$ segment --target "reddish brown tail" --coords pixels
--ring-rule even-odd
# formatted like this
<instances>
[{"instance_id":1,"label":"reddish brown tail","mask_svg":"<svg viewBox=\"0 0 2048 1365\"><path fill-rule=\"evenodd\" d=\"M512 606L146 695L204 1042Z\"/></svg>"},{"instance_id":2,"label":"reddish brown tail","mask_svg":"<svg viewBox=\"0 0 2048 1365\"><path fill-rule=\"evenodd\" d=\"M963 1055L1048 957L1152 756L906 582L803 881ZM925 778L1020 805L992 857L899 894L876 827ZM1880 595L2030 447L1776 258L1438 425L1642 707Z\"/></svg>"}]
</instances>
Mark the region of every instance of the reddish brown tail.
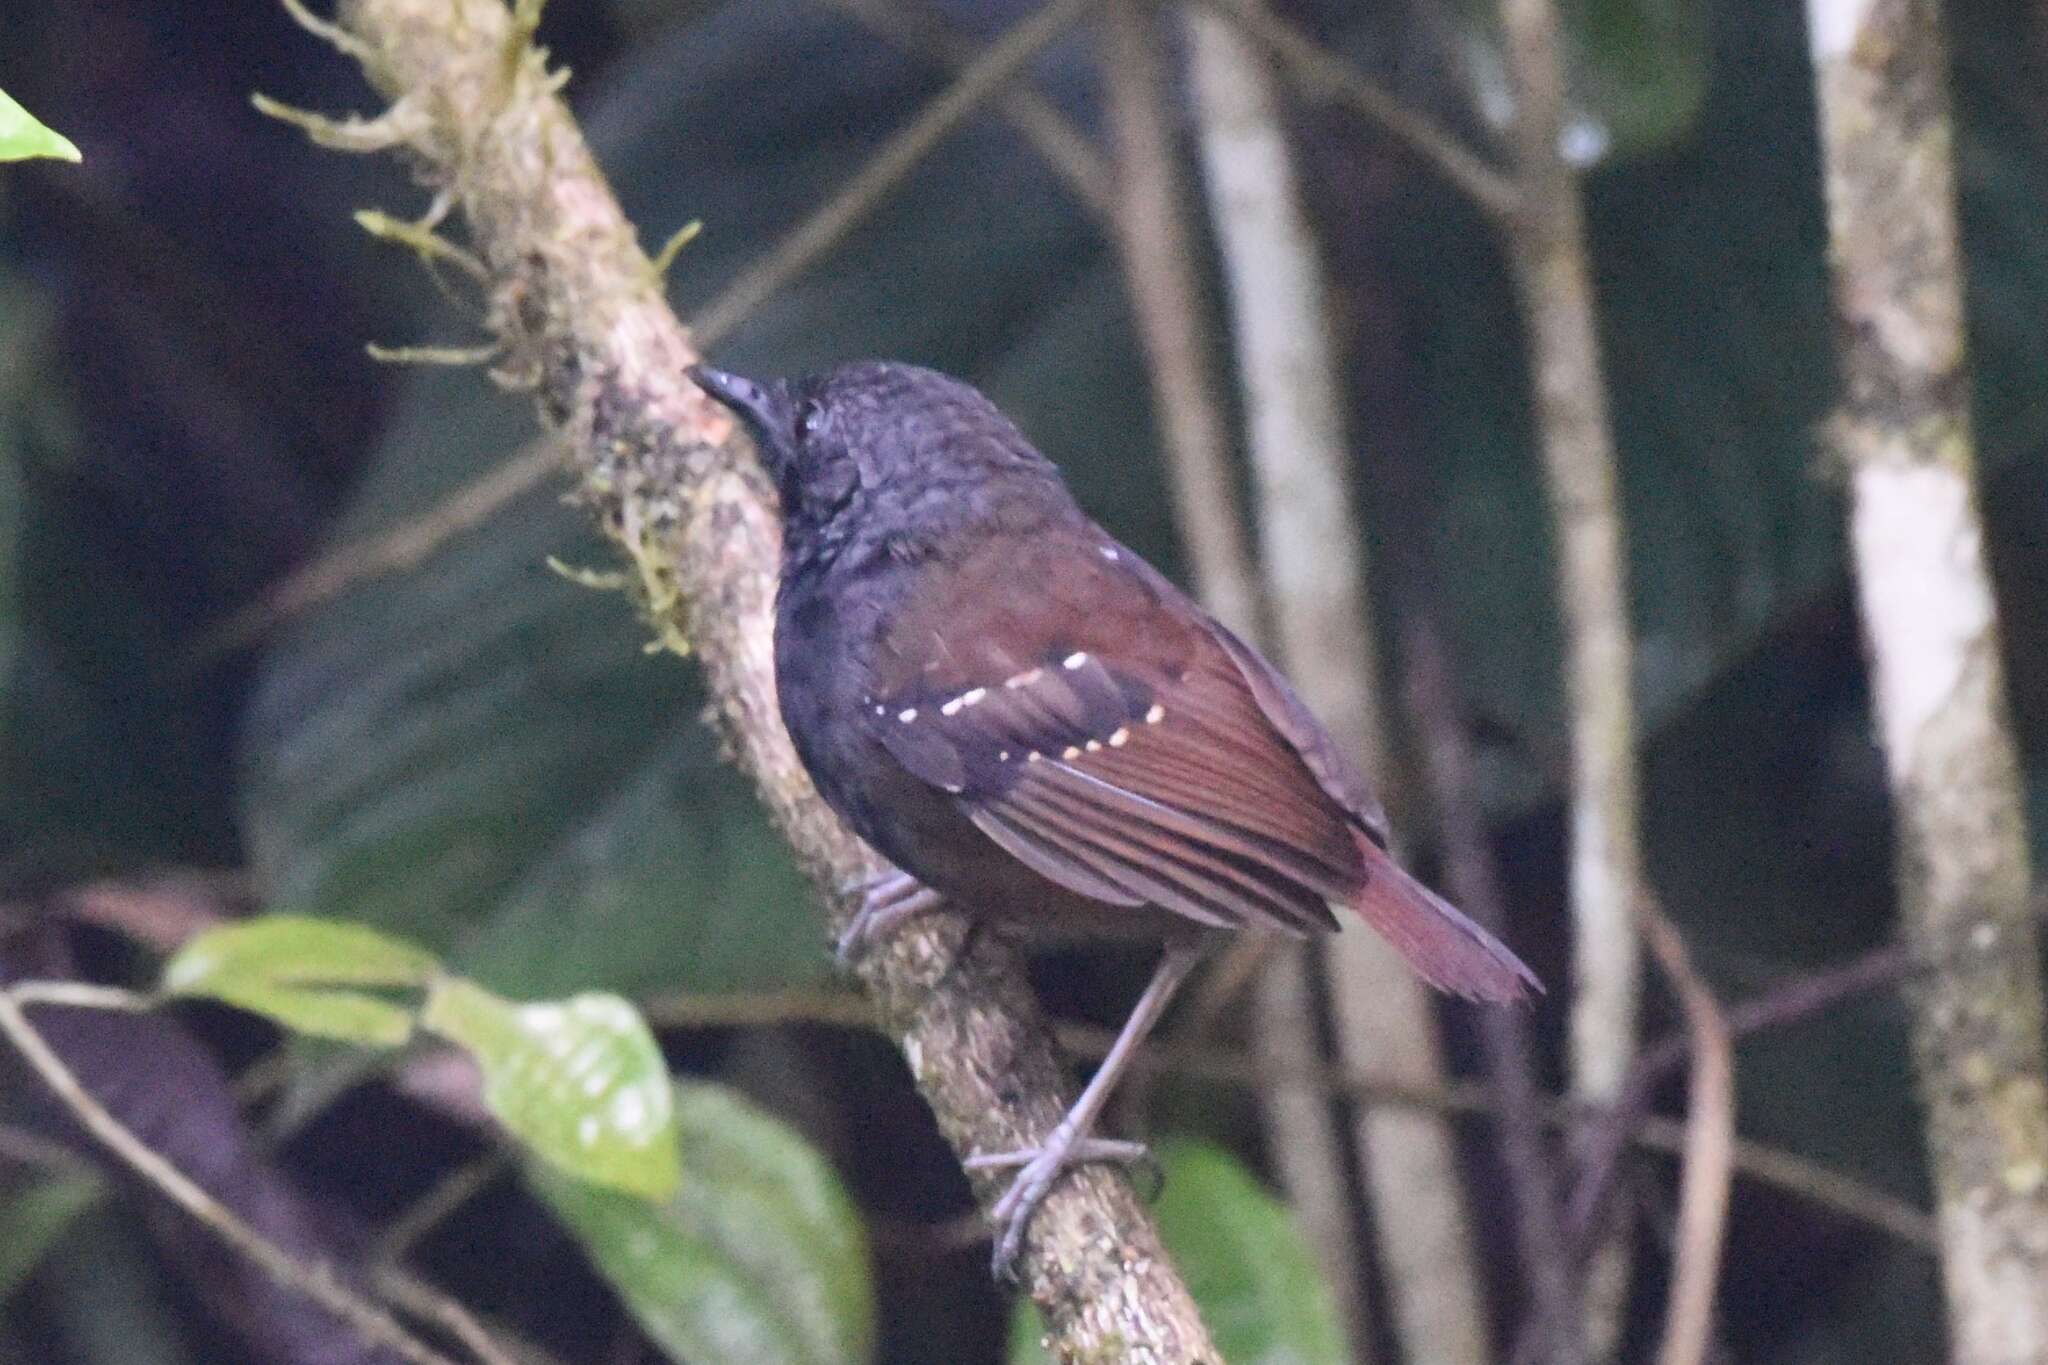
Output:
<instances>
[{"instance_id":1,"label":"reddish brown tail","mask_svg":"<svg viewBox=\"0 0 2048 1365\"><path fill-rule=\"evenodd\" d=\"M1387 853L1361 835L1359 841L1365 854L1367 882L1352 904L1359 914L1403 956L1419 975L1436 987L1468 999L1492 1002L1516 1001L1544 990L1536 975L1504 944L1399 867Z\"/></svg>"}]
</instances>

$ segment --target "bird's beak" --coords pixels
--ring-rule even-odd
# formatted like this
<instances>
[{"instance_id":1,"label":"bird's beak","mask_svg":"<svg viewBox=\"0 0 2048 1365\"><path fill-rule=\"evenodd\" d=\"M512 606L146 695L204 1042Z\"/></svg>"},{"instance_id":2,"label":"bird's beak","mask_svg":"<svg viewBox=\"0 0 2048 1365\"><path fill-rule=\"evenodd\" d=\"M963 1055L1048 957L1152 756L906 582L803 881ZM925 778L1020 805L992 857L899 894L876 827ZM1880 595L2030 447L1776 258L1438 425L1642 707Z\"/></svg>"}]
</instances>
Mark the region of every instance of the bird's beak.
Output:
<instances>
[{"instance_id":1,"label":"bird's beak","mask_svg":"<svg viewBox=\"0 0 2048 1365\"><path fill-rule=\"evenodd\" d=\"M755 433L775 430L774 407L770 392L764 385L702 364L688 367L685 374L708 394L745 421Z\"/></svg>"}]
</instances>

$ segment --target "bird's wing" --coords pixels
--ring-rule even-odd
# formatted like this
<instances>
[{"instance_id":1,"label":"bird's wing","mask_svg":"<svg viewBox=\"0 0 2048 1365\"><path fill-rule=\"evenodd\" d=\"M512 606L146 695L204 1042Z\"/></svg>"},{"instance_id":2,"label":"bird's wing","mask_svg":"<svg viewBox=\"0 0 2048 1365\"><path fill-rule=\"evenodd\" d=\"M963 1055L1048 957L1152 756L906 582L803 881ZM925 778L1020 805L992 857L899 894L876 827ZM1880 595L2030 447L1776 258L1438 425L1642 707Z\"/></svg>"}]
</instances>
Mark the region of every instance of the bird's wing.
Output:
<instances>
[{"instance_id":1,"label":"bird's wing","mask_svg":"<svg viewBox=\"0 0 2048 1365\"><path fill-rule=\"evenodd\" d=\"M1089 526L1075 531L981 541L902 608L884 641L865 720L888 751L914 775L955 795L968 817L1004 849L1058 884L1114 904L1151 903L1205 924L1307 933L1336 926L1326 901L1352 899L1365 879L1363 830L1268 711L1274 679L1250 680L1234 649L1256 660L1122 547Z\"/></svg>"}]
</instances>

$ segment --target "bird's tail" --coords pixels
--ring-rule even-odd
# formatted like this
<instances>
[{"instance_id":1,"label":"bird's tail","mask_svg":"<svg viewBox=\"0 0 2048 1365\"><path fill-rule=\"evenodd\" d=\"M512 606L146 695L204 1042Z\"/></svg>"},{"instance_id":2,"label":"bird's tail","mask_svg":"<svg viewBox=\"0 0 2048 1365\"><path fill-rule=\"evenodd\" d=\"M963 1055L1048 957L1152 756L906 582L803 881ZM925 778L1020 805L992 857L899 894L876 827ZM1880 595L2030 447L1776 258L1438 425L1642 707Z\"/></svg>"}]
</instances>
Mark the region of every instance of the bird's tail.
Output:
<instances>
[{"instance_id":1,"label":"bird's tail","mask_svg":"<svg viewBox=\"0 0 2048 1365\"><path fill-rule=\"evenodd\" d=\"M1538 978L1510 949L1395 863L1385 851L1362 834L1358 836L1366 867L1365 884L1350 903L1360 916L1394 947L1419 975L1436 987L1468 999L1492 1002L1514 1002L1544 990Z\"/></svg>"}]
</instances>

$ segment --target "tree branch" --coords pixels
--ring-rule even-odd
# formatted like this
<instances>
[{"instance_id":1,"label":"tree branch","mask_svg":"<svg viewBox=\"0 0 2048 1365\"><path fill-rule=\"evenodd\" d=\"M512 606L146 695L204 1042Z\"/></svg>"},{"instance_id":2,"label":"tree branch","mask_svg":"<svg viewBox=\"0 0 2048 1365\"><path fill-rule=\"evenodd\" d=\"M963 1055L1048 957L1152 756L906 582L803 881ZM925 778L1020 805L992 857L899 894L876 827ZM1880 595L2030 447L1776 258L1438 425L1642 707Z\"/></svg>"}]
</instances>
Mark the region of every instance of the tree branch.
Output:
<instances>
[{"instance_id":1,"label":"tree branch","mask_svg":"<svg viewBox=\"0 0 2048 1365\"><path fill-rule=\"evenodd\" d=\"M1477 1085L1453 1081L1440 1086L1414 1086L1358 1068L1314 1063L1278 1070L1269 1058L1244 1050L1157 1040L1132 1065L1134 1074L1167 1075L1258 1092L1283 1083L1365 1103L1447 1115L1505 1116L1502 1098ZM1923 1251L1937 1250L1931 1218L1906 1201L1802 1155L1737 1138L1732 1148L1731 1165L1738 1175L1778 1189ZM755 994L670 997L646 1003L644 1012L655 1025L689 1028L745 1028L798 1023L867 1030L874 1024L866 1003L850 993L802 997L784 991ZM1683 1155L1687 1136L1684 1123L1640 1111L1619 1135L1620 1143L1668 1155ZM1530 1121L1540 1126L1578 1130L1608 1123L1609 1114L1584 1112L1539 1091L1529 1106ZM1080 1023L1060 1023L1055 1030L1061 1045L1081 1058L1100 1059L1114 1039L1114 1030ZM478 1105L454 1106L445 1090L410 1090L464 1121L479 1124L486 1121ZM426 1062L418 1058L401 1077ZM1897 982L1871 982L1867 989Z\"/></svg>"},{"instance_id":2,"label":"tree branch","mask_svg":"<svg viewBox=\"0 0 2048 1365\"><path fill-rule=\"evenodd\" d=\"M1361 527L1354 514L1338 362L1323 263L1305 214L1276 91L1262 54L1229 18L1198 7L1187 11L1197 121L1212 223L1221 251L1246 418L1262 550L1260 561L1279 659L1302 694L1364 771L1382 778L1391 771ZM1486 1308L1453 1128L1436 1116L1369 1106L1354 1110L1353 1141L1369 1189L1394 1324L1406 1355L1448 1365L1489 1360ZM1429 992L1388 945L1356 927L1320 946L1340 1059L1396 1080L1439 1087L1445 1079L1442 1045Z\"/></svg>"},{"instance_id":3,"label":"tree branch","mask_svg":"<svg viewBox=\"0 0 2048 1365\"><path fill-rule=\"evenodd\" d=\"M1114 213L1116 190L1107 159L1087 134L1073 124L1060 109L1028 86L1004 90L996 96L996 108L1030 143L1099 221L1106 224ZM979 56L977 44L919 0L822 0L905 51L936 61L959 74Z\"/></svg>"},{"instance_id":4,"label":"tree branch","mask_svg":"<svg viewBox=\"0 0 2048 1365\"><path fill-rule=\"evenodd\" d=\"M1374 84L1343 58L1325 48L1257 0L1197 0L1227 16L1286 66L1297 88L1310 99L1343 104L1374 124L1499 221L1515 211L1521 195L1514 182L1413 108Z\"/></svg>"},{"instance_id":5,"label":"tree branch","mask_svg":"<svg viewBox=\"0 0 2048 1365\"><path fill-rule=\"evenodd\" d=\"M1113 0L1103 18L1102 60L1110 129L1122 191L1114 221L1117 248L1148 367L1177 525L1191 561L1197 595L1222 622L1249 639L1263 640L1262 606L1229 453L1230 435L1209 338L1199 271L1188 223L1189 199L1169 101L1172 84L1155 5L1148 0ZM1282 1084L1258 1091L1276 1170L1335 1298L1347 1314L1354 1346L1363 1352L1369 1340L1369 1292L1339 1146L1326 1097L1309 1088ZM1299 1067L1317 1060L1317 1032L1308 950L1253 942L1232 945L1224 969L1254 953L1265 959L1253 993L1254 1029L1261 1051L1278 1065Z\"/></svg>"},{"instance_id":6,"label":"tree branch","mask_svg":"<svg viewBox=\"0 0 2048 1365\"><path fill-rule=\"evenodd\" d=\"M421 1342L386 1312L345 1285L329 1265L304 1264L273 1243L148 1146L93 1097L31 1021L22 1007L31 1001L130 1008L130 1004L109 999L74 1002L65 991L48 987L77 987L77 983L26 983L0 991L0 1032L88 1134L123 1165L282 1286L305 1295L368 1342L388 1349L416 1365L458 1365L455 1361Z\"/></svg>"},{"instance_id":7,"label":"tree branch","mask_svg":"<svg viewBox=\"0 0 2048 1365\"><path fill-rule=\"evenodd\" d=\"M758 307L834 248L961 123L999 95L1033 58L1076 22L1096 0L1047 0L1042 8L1017 24L966 66L953 84L924 107L910 123L889 138L832 198L786 235L760 260L747 268L704 308L694 327L700 346L712 348Z\"/></svg>"},{"instance_id":8,"label":"tree branch","mask_svg":"<svg viewBox=\"0 0 2048 1365\"><path fill-rule=\"evenodd\" d=\"M769 488L723 412L683 377L697 350L662 298L659 284L523 26L500 0L347 0L342 21L370 53L364 72L383 95L423 114L405 148L425 184L452 190L492 279L491 323L505 341L511 372L531 378L543 417L559 431L587 502L635 567L649 614L663 639L687 640L701 659L715 714L735 756L816 885L845 888L878 870L873 856L818 799L783 729L774 695L771 639L780 532ZM963 959L964 917L945 914L910 926L859 968L885 1029L898 1040L944 1134L961 1154L1032 1147L1053 1129L1065 1106L1050 1038L1012 952L987 936ZM1044 1315L1052 1349L1064 1360L1092 1362L1144 1354L1163 1362L1213 1361L1216 1353L1142 1206L1120 1174L1092 1167L1063 1179L1033 1221L1021 1273ZM1032 39L1048 39L1086 0L1061 0L1026 22ZM1001 1176L974 1176L977 1195L986 1202L1000 1193ZM1028 45L1015 31L1004 40L1013 55ZM840 897L833 918L842 923L854 904Z\"/></svg>"},{"instance_id":9,"label":"tree branch","mask_svg":"<svg viewBox=\"0 0 2048 1365\"><path fill-rule=\"evenodd\" d=\"M1565 65L1554 0L1499 0L1516 107L1513 133L1520 197L1504 238L1527 326L1538 436L1544 462L1566 642L1566 691L1571 719L1570 870L1574 987L1569 1039L1573 1094L1591 1104L1611 1101L1623 1083L1636 1046L1643 955L1634 911L1643 894L1631 628L1616 456L1609 420L1579 183L1559 147L1565 107ZM1625 1235L1615 1235L1597 1260L1587 1283L1588 1344L1597 1359L1610 1355L1619 1330L1628 1278Z\"/></svg>"},{"instance_id":10,"label":"tree branch","mask_svg":"<svg viewBox=\"0 0 2048 1365\"><path fill-rule=\"evenodd\" d=\"M2008 712L1995 599L1984 554L1971 423L1946 55L1937 0L1809 0L1808 12L1816 74L1842 381L1828 442L1850 473L1851 547L1898 832L1897 872L1904 936L1926 959L1943 964L1908 996L1941 1235L1952 1356L1961 1365L2048 1361L2048 1071L2039 936L2027 903L2030 875L2023 792Z\"/></svg>"},{"instance_id":11,"label":"tree branch","mask_svg":"<svg viewBox=\"0 0 2048 1365\"><path fill-rule=\"evenodd\" d=\"M1552 1145L1545 1142L1540 1111L1545 1099L1538 1087L1534 1046L1527 1018L1516 1010L1487 1010L1481 1014L1480 1029L1500 1110L1500 1146L1514 1208L1517 1251L1530 1296L1529 1331L1543 1359L1562 1365L1585 1360L1576 1269L1569 1255ZM1457 687L1432 610L1420 600L1409 603L1405 694L1426 757L1423 766L1434 795L1450 890L1459 904L1480 923L1499 933L1506 927L1508 902L1484 822L1473 755ZM1427 593L1418 554L1411 552L1407 579L1413 598Z\"/></svg>"},{"instance_id":12,"label":"tree branch","mask_svg":"<svg viewBox=\"0 0 2048 1365\"><path fill-rule=\"evenodd\" d=\"M1658 1365L1701 1365L1709 1353L1734 1154L1735 1120L1733 1040L1726 1015L1694 967L1679 931L1653 901L1639 907L1647 939L1678 996L1692 1043L1692 1083L1685 1134L1670 1302Z\"/></svg>"}]
</instances>

